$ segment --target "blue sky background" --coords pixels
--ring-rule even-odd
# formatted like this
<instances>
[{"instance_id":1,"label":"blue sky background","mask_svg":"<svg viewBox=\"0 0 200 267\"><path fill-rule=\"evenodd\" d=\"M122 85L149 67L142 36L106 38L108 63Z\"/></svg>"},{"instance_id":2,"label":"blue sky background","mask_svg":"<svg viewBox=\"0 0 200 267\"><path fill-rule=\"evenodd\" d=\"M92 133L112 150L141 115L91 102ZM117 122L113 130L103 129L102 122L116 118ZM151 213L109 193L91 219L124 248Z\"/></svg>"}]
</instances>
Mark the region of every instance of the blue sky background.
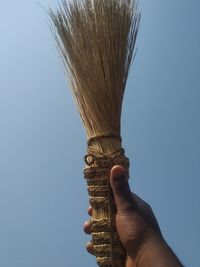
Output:
<instances>
[{"instance_id":1,"label":"blue sky background","mask_svg":"<svg viewBox=\"0 0 200 267\"><path fill-rule=\"evenodd\" d=\"M18 1L0 1L0 180L0 267L60 267L95 266L95 259L86 253L84 247L88 237L82 232L82 224L87 218L88 199L85 182L82 175L82 169L84 165L82 160L86 147L85 133L66 83L63 67L57 53L44 10L34 0L22 0ZM193 0L153 0L149 1L139 0L142 11L142 21L137 45L139 49L130 74L122 113L122 133L124 146L131 161L131 189L150 203L158 219L165 238L187 267L199 267L200 213L200 117L200 55L199 51L200 45L200 2ZM38 0L45 8L57 6L57 1L49 0Z\"/></svg>"}]
</instances>

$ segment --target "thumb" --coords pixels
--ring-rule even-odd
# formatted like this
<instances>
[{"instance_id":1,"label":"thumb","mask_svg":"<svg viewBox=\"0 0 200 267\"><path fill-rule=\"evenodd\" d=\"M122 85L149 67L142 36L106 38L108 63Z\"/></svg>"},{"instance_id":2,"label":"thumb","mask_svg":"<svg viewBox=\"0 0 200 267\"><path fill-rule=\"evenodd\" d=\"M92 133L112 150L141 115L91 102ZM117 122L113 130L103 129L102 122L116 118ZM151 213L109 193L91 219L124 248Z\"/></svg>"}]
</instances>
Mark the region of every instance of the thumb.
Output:
<instances>
[{"instance_id":1,"label":"thumb","mask_svg":"<svg viewBox=\"0 0 200 267\"><path fill-rule=\"evenodd\" d=\"M136 210L137 206L133 198L132 192L131 192L128 181L125 169L121 166L117 165L111 169L110 178L110 182L114 197L117 209L117 212L126 213L126 212Z\"/></svg>"}]
</instances>

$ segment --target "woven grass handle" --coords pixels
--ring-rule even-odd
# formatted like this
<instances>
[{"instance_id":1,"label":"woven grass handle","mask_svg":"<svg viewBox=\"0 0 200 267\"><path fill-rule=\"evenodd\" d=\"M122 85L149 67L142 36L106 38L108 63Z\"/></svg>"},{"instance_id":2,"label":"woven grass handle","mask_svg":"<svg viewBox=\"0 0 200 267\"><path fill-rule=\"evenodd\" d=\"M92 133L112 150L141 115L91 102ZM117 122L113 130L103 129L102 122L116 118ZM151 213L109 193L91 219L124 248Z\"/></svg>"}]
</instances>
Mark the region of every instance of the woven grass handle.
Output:
<instances>
[{"instance_id":1,"label":"woven grass handle","mask_svg":"<svg viewBox=\"0 0 200 267\"><path fill-rule=\"evenodd\" d=\"M93 209L91 222L91 226L92 238L97 264L101 267L125 267L125 259L126 255L123 247L121 243L117 232L115 219L116 213L116 208L113 195L110 186L109 181L110 169L115 165L121 165L127 169L129 164L128 159L124 155L123 150L118 153L118 157L107 157L107 161L105 157L95 155L95 161L90 161L94 158L94 154L91 158L91 154L87 155L87 159L86 159L87 166L84 171L84 175L87 180L89 199L90 204ZM89 156L91 160L88 160Z\"/></svg>"}]
</instances>

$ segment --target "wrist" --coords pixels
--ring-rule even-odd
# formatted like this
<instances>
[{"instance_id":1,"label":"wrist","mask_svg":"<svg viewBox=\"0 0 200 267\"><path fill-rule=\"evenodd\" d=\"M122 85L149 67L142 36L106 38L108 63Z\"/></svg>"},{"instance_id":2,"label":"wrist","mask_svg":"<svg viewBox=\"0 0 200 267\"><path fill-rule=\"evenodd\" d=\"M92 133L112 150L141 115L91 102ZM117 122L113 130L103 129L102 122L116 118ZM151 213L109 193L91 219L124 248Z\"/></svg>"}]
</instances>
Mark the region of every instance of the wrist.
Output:
<instances>
[{"instance_id":1,"label":"wrist","mask_svg":"<svg viewBox=\"0 0 200 267\"><path fill-rule=\"evenodd\" d=\"M162 237L156 234L152 234L150 238L149 238L142 244L137 256L136 261L136 266L139 267L170 267L168 266L175 267L182 267L183 265L181 264L176 256L170 248Z\"/></svg>"},{"instance_id":2,"label":"wrist","mask_svg":"<svg viewBox=\"0 0 200 267\"><path fill-rule=\"evenodd\" d=\"M160 244L164 241L161 236L159 236L155 233L151 233L140 246L140 247L137 254L136 261L136 266L144 266L140 264L148 260L148 258L152 257L152 255Z\"/></svg>"}]
</instances>

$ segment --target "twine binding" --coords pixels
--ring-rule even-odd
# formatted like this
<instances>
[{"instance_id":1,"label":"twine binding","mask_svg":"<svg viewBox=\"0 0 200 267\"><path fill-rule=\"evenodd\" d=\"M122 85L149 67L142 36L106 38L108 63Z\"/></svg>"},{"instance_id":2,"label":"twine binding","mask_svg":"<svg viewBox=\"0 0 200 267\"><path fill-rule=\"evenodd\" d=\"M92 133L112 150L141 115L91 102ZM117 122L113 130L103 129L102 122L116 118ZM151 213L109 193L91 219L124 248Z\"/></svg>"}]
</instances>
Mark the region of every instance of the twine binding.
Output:
<instances>
[{"instance_id":1,"label":"twine binding","mask_svg":"<svg viewBox=\"0 0 200 267\"><path fill-rule=\"evenodd\" d=\"M91 220L91 227L92 237L97 263L101 267L123 267L125 260L125 252L118 235L116 227L115 216L116 212L116 208L113 196L112 191L109 184L109 176L111 168L115 165L120 165L124 167L126 171L128 177L129 160L125 155L124 149L120 149L112 153L108 154L100 153L88 147L88 152L85 157L86 168L84 170L84 176L87 181L89 198L90 204L93 209L93 216Z\"/></svg>"}]
</instances>

